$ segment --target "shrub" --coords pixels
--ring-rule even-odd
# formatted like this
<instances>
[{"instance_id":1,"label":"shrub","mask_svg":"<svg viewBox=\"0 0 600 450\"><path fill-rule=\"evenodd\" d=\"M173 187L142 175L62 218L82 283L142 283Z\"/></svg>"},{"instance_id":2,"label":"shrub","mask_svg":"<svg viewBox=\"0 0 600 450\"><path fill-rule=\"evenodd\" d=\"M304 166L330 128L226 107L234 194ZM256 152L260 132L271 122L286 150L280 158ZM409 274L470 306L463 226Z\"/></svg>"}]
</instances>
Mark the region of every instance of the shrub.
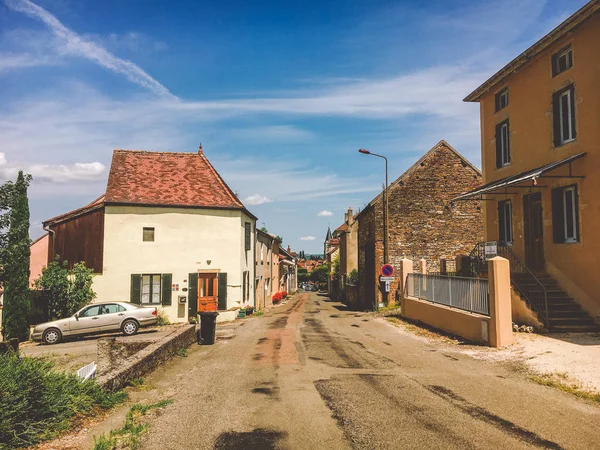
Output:
<instances>
[{"instance_id":1,"label":"shrub","mask_svg":"<svg viewBox=\"0 0 600 450\"><path fill-rule=\"evenodd\" d=\"M275 294L274 294L272 298L274 304L278 303L283 299L282 294L283 293L279 292Z\"/></svg>"},{"instance_id":2,"label":"shrub","mask_svg":"<svg viewBox=\"0 0 600 450\"><path fill-rule=\"evenodd\" d=\"M54 437L70 428L75 418L91 413L95 408L107 409L124 400L128 394L122 392L112 393L104 391L94 380L82 381L75 375L53 371L53 363L34 358L21 358L10 352L0 356L0 391L2 398L0 404L0 448L18 448L27 447Z\"/></svg>"},{"instance_id":3,"label":"shrub","mask_svg":"<svg viewBox=\"0 0 600 450\"><path fill-rule=\"evenodd\" d=\"M159 309L158 312L157 317L157 321L156 325L159 326L163 326L170 325L171 323L169 319L167 314L164 309Z\"/></svg>"},{"instance_id":4,"label":"shrub","mask_svg":"<svg viewBox=\"0 0 600 450\"><path fill-rule=\"evenodd\" d=\"M359 275L357 269L353 269L350 273L347 280L347 284L355 286L358 285L359 279Z\"/></svg>"}]
</instances>

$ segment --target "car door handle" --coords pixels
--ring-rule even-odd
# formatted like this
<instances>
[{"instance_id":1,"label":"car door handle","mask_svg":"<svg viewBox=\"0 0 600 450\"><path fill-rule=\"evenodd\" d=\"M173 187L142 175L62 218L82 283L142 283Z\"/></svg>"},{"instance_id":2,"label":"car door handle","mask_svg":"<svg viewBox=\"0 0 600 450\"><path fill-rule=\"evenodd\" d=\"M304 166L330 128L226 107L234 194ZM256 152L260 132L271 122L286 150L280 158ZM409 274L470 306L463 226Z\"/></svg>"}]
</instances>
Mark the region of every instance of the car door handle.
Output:
<instances>
[{"instance_id":1,"label":"car door handle","mask_svg":"<svg viewBox=\"0 0 600 450\"><path fill-rule=\"evenodd\" d=\"M93 317L92 320L97 320L100 318L98 317Z\"/></svg>"},{"instance_id":2,"label":"car door handle","mask_svg":"<svg viewBox=\"0 0 600 450\"><path fill-rule=\"evenodd\" d=\"M126 313L120 313L117 315L122 316L126 315L124 314Z\"/></svg>"}]
</instances>

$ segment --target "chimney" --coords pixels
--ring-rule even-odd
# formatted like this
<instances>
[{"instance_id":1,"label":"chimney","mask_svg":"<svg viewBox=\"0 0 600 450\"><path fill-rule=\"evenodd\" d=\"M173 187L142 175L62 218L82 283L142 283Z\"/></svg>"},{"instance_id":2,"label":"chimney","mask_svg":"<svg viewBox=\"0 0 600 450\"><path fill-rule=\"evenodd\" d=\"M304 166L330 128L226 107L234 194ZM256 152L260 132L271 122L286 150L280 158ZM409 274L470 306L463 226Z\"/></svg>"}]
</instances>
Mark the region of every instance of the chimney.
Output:
<instances>
[{"instance_id":1,"label":"chimney","mask_svg":"<svg viewBox=\"0 0 600 450\"><path fill-rule=\"evenodd\" d=\"M291 252L291 248L289 244L288 243L287 252L290 253Z\"/></svg>"},{"instance_id":2,"label":"chimney","mask_svg":"<svg viewBox=\"0 0 600 450\"><path fill-rule=\"evenodd\" d=\"M198 154L201 155L203 154L203 150L202 143L199 144Z\"/></svg>"},{"instance_id":3,"label":"chimney","mask_svg":"<svg viewBox=\"0 0 600 450\"><path fill-rule=\"evenodd\" d=\"M353 215L353 212L351 207L349 207L347 212L346 215L346 219L345 221L348 226L349 224L350 226Z\"/></svg>"}]
</instances>

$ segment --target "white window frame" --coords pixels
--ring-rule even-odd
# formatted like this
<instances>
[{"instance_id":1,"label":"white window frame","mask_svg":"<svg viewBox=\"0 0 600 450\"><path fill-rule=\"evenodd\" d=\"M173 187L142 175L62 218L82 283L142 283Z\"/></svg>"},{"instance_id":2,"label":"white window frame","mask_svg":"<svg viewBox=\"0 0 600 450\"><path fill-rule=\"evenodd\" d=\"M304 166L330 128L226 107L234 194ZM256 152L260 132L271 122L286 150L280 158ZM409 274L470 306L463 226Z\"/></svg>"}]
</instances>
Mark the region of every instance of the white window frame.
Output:
<instances>
[{"instance_id":1,"label":"white window frame","mask_svg":"<svg viewBox=\"0 0 600 450\"><path fill-rule=\"evenodd\" d=\"M163 281L162 278L162 274L142 274L140 278L140 305L158 305L162 304L162 285ZM150 277L149 302L143 302L143 295L144 277L146 276ZM153 294L153 281L154 277L158 277L160 281L158 290L159 298L158 302L152 302Z\"/></svg>"},{"instance_id":2,"label":"white window frame","mask_svg":"<svg viewBox=\"0 0 600 450\"><path fill-rule=\"evenodd\" d=\"M500 136L501 150L500 148L501 154L501 167L503 167L510 164L509 149L509 126L508 122L500 124Z\"/></svg>"},{"instance_id":3,"label":"white window frame","mask_svg":"<svg viewBox=\"0 0 600 450\"><path fill-rule=\"evenodd\" d=\"M575 188L576 187L573 186L563 189L562 193L563 209L564 231L565 243L577 243L577 228L576 199L576 195ZM568 229L567 225L569 218L572 222L573 236L568 236ZM572 198L570 211L567 210L567 192L570 192Z\"/></svg>"},{"instance_id":4,"label":"white window frame","mask_svg":"<svg viewBox=\"0 0 600 450\"><path fill-rule=\"evenodd\" d=\"M572 63L570 66L569 64L569 59L572 61L572 48L568 47L561 52L556 55L555 59L555 63L556 65L555 70L556 74L559 74L567 70L572 67ZM562 70L560 70L560 60L565 57L565 68ZM569 58L569 54L571 54L571 57Z\"/></svg>"},{"instance_id":5,"label":"white window frame","mask_svg":"<svg viewBox=\"0 0 600 450\"><path fill-rule=\"evenodd\" d=\"M574 140L573 118L572 103L572 89L568 89L559 95L558 103L559 111L559 120L560 140L561 144L565 144ZM563 135L564 131L564 126L563 119L564 121L563 106L563 98L566 98L567 104L567 115L569 136L567 138Z\"/></svg>"}]
</instances>

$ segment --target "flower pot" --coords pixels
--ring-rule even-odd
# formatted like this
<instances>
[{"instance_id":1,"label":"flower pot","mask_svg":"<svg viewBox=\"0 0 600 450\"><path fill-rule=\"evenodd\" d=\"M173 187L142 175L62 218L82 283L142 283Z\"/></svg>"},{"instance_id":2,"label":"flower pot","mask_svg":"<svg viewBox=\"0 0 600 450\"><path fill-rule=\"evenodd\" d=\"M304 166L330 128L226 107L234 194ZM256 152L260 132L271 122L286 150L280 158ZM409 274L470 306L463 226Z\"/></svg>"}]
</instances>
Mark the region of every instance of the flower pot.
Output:
<instances>
[{"instance_id":1,"label":"flower pot","mask_svg":"<svg viewBox=\"0 0 600 450\"><path fill-rule=\"evenodd\" d=\"M238 318L239 317L241 318L246 316L246 310L244 309L240 309L238 314Z\"/></svg>"}]
</instances>

